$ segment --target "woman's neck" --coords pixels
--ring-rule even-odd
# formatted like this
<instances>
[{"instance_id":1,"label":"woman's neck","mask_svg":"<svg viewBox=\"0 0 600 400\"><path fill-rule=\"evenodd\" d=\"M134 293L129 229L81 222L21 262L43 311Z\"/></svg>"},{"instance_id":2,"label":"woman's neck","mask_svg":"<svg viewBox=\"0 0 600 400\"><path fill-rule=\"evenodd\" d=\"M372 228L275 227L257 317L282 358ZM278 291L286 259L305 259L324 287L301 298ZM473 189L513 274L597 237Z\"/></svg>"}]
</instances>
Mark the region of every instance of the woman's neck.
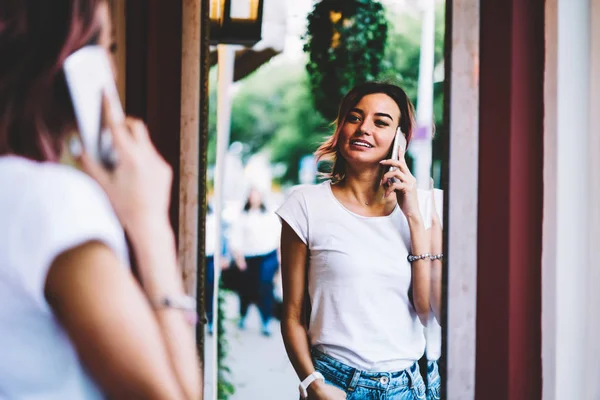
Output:
<instances>
[{"instance_id":1,"label":"woman's neck","mask_svg":"<svg viewBox=\"0 0 600 400\"><path fill-rule=\"evenodd\" d=\"M339 183L341 191L351 200L355 201L359 204L368 206L383 205L390 199L384 199L385 190L380 181L382 176L380 167L360 172L347 169L344 179Z\"/></svg>"}]
</instances>

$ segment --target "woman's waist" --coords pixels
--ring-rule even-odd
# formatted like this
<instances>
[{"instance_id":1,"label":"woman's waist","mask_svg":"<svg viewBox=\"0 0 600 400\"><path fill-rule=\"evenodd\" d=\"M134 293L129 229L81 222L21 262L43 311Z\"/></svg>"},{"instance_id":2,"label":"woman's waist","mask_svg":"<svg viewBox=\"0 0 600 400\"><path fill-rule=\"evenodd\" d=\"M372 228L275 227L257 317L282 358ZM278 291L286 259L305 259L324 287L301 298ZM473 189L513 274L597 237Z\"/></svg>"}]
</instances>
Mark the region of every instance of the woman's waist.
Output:
<instances>
[{"instance_id":1,"label":"woman's waist","mask_svg":"<svg viewBox=\"0 0 600 400\"><path fill-rule=\"evenodd\" d=\"M343 382L349 387L353 381L354 385L358 385L376 388L382 385L387 387L394 386L407 386L416 380L419 373L418 362L410 360L402 360L402 362L389 364L390 368L386 368L383 364L381 369L373 370L369 370L355 367L346 362L342 361L338 355L330 354L326 354L324 349L319 346L313 346L311 349L311 356L316 369L324 374L326 379L334 379Z\"/></svg>"},{"instance_id":2,"label":"woman's waist","mask_svg":"<svg viewBox=\"0 0 600 400\"><path fill-rule=\"evenodd\" d=\"M311 344L313 349L327 355L348 366L362 371L375 372L380 372L401 371L409 367L416 361L421 358L425 351L425 343L415 337L410 343L404 342L387 342L386 344L365 346L351 345L356 343L346 343L340 342L335 344L318 340L311 340Z\"/></svg>"}]
</instances>

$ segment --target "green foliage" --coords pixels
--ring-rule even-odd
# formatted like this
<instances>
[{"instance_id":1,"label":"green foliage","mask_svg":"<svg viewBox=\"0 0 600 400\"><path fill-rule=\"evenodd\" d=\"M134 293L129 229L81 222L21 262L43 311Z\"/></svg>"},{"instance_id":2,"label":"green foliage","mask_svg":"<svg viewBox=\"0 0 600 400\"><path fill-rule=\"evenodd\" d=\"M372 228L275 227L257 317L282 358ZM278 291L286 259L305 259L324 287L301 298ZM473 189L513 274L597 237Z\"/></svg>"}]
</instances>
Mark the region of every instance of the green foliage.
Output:
<instances>
[{"instance_id":1,"label":"green foliage","mask_svg":"<svg viewBox=\"0 0 600 400\"><path fill-rule=\"evenodd\" d=\"M415 105L417 105L418 82L420 61L421 23L419 16L406 13L400 15L390 14L388 18L391 29L388 35L381 72L376 79L392 82L402 87ZM437 66L444 61L445 8L443 3L436 8L434 63ZM443 109L443 84L434 86L434 118L437 127L442 123Z\"/></svg>"},{"instance_id":2,"label":"green foliage","mask_svg":"<svg viewBox=\"0 0 600 400\"><path fill-rule=\"evenodd\" d=\"M217 363L218 367L217 384L217 396L218 400L228 400L230 396L235 393L235 388L230 379L231 370L225 363L229 346L226 336L225 325L225 315L224 302L225 290L221 288L218 293L217 312Z\"/></svg>"},{"instance_id":3,"label":"green foliage","mask_svg":"<svg viewBox=\"0 0 600 400\"><path fill-rule=\"evenodd\" d=\"M306 67L309 74L312 92L315 105L325 118L332 120L336 117L338 105L345 94L356 85L376 78L380 72L388 28L385 11L382 5L377 0L324 0L314 6L314 10L308 15L308 26L304 51L310 56Z\"/></svg>"},{"instance_id":4,"label":"green foliage","mask_svg":"<svg viewBox=\"0 0 600 400\"><path fill-rule=\"evenodd\" d=\"M233 99L232 109L231 142L239 141L245 144L245 153L250 154L259 151L269 151L272 162L282 162L288 167L281 181L296 182L298 178L298 165L302 157L313 152L326 135L330 133L329 124L314 108L303 62L290 63L266 65L244 80ZM217 125L209 122L209 163L214 163L215 158L214 141ZM211 111L211 120L216 119L216 101L215 109Z\"/></svg>"}]
</instances>

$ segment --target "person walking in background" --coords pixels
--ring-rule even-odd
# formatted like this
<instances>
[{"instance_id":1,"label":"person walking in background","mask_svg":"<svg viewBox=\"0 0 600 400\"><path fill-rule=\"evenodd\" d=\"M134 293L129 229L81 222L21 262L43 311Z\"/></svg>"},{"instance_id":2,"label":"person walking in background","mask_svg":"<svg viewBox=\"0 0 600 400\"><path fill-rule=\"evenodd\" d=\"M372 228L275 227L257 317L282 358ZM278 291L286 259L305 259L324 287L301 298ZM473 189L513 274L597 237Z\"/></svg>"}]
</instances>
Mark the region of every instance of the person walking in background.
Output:
<instances>
[{"instance_id":1,"label":"person walking in background","mask_svg":"<svg viewBox=\"0 0 600 400\"><path fill-rule=\"evenodd\" d=\"M207 207L205 233L205 252L206 256L205 261L205 289L204 298L206 318L207 318L208 332L211 336L213 332L214 290L214 280L215 276L214 259L215 249L216 217L210 204L210 202Z\"/></svg>"},{"instance_id":2,"label":"person walking in background","mask_svg":"<svg viewBox=\"0 0 600 400\"><path fill-rule=\"evenodd\" d=\"M251 189L243 210L236 221L232 225L230 244L231 250L236 264L243 273L244 277L241 287L239 288L240 312L239 328L244 330L249 305L255 302L258 306L262 321L262 332L266 337L271 334L269 323L272 317L274 304L274 277L279 267L279 258L278 254L280 226L277 216L272 212L267 210L261 194L257 189Z\"/></svg>"},{"instance_id":3,"label":"person walking in background","mask_svg":"<svg viewBox=\"0 0 600 400\"><path fill-rule=\"evenodd\" d=\"M0 232L0 397L4 399L86 400L97 399L199 399L201 395L201 376L194 334L195 300L185 295L176 255L175 237L169 221L169 204L173 171L155 149L143 122L130 118L119 124L112 119L109 106L103 109L119 160L112 170L106 169L82 148L63 70L65 59L84 45L99 45L108 53L112 43L108 0L4 0L0 14ZM141 284L137 282L130 270L125 231L129 237L136 260ZM59 163L70 158L69 164L78 164L84 171ZM68 140L79 144L66 151Z\"/></svg>"},{"instance_id":4,"label":"person walking in background","mask_svg":"<svg viewBox=\"0 0 600 400\"><path fill-rule=\"evenodd\" d=\"M215 237L218 220L211 203L209 201L207 208L205 231L205 285L205 310L207 321L208 334L212 335L214 328L214 283L216 271L215 270L215 260L216 242ZM223 270L229 267L230 261L227 250L227 243L224 228L221 231L221 265L220 269ZM221 279L224 277L221 274Z\"/></svg>"}]
</instances>

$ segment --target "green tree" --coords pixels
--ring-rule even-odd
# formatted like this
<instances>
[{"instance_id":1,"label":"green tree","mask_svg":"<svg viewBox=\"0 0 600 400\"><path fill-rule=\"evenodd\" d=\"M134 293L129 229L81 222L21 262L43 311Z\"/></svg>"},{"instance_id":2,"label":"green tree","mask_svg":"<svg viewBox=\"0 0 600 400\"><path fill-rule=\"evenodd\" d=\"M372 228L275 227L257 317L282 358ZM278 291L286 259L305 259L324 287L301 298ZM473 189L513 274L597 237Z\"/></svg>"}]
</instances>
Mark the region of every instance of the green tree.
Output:
<instances>
[{"instance_id":1,"label":"green tree","mask_svg":"<svg viewBox=\"0 0 600 400\"><path fill-rule=\"evenodd\" d=\"M231 142L239 141L245 144L246 155L252 154L258 151L269 151L273 162L282 162L287 168L281 181L292 182L297 181L298 177L297 167L302 157L313 152L317 146L329 132L328 124L314 108L303 62L274 63L264 66L241 82L232 104ZM215 149L216 123L209 121L209 163L215 164ZM216 121L216 100L211 100L211 115L210 120ZM211 99L217 94L211 93Z\"/></svg>"}]
</instances>

